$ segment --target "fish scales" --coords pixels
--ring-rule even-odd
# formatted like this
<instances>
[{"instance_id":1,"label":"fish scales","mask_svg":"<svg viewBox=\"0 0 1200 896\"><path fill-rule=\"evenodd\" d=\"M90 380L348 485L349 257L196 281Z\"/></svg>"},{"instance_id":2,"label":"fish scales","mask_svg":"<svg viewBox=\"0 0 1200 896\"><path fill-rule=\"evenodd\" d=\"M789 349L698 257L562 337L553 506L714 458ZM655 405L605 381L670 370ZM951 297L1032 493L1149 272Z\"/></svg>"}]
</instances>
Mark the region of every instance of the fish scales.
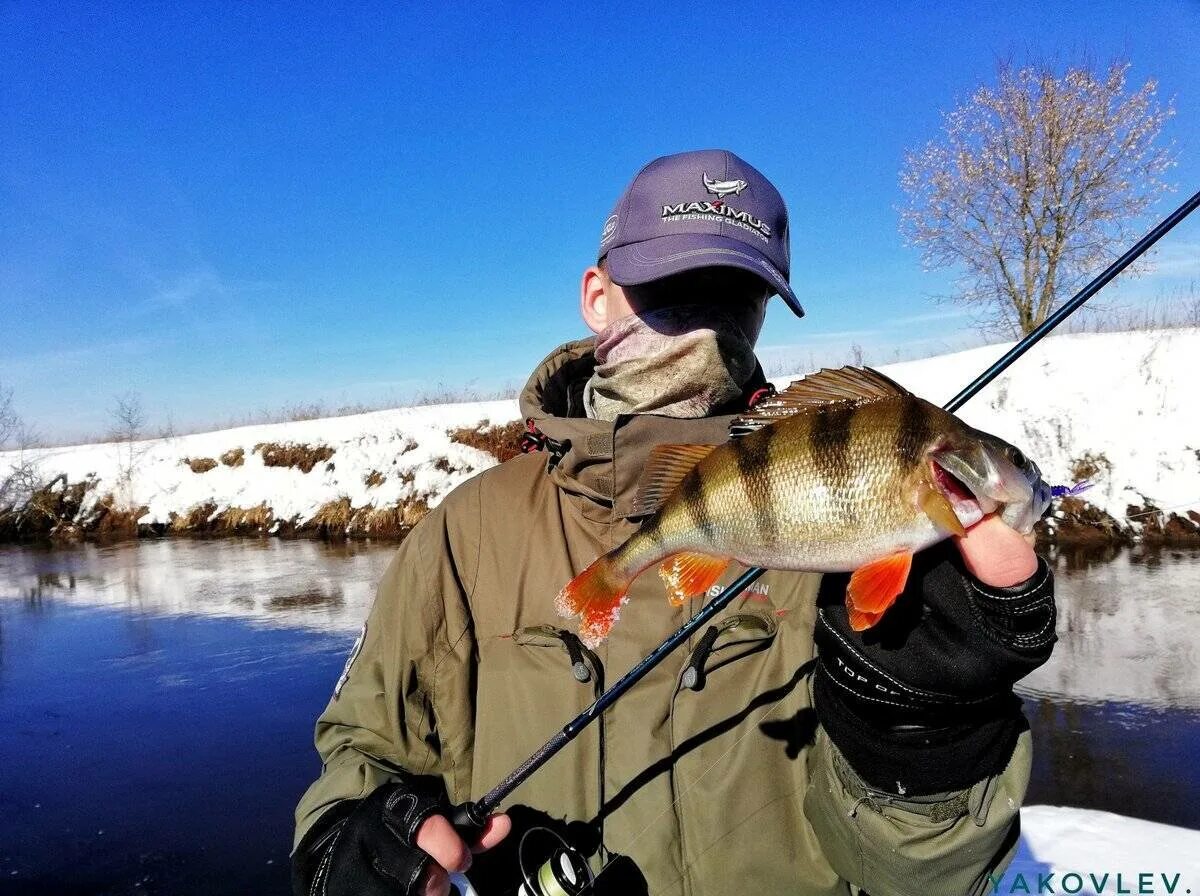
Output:
<instances>
[{"instance_id":1,"label":"fish scales","mask_svg":"<svg viewBox=\"0 0 1200 896\"><path fill-rule=\"evenodd\" d=\"M629 542L629 561L641 567L681 550L693 550L775 568L813 569L844 568L846 560L878 545L880 531L915 527L935 533L912 503L904 499L904 487L934 432L925 403L909 395L866 404L840 403L793 415L716 449L689 472L658 513L643 528L646 539L636 537Z\"/></svg>"}]
</instances>

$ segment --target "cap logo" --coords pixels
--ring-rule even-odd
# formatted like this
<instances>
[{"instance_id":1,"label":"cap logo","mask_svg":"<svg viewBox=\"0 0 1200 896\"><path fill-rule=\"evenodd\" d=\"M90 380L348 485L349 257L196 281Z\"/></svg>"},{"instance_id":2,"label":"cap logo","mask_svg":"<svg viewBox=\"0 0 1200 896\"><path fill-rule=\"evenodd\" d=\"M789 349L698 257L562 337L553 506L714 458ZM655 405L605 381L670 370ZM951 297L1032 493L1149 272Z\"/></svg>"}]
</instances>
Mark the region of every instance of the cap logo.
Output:
<instances>
[{"instance_id":1,"label":"cap logo","mask_svg":"<svg viewBox=\"0 0 1200 896\"><path fill-rule=\"evenodd\" d=\"M746 211L737 209L720 199L696 202L683 202L662 205L661 220L665 223L688 221L710 221L727 223L751 232L764 242L769 241L772 233L770 225Z\"/></svg>"},{"instance_id":2,"label":"cap logo","mask_svg":"<svg viewBox=\"0 0 1200 896\"><path fill-rule=\"evenodd\" d=\"M708 192L714 195L720 200L729 195L738 195L748 187L747 182L740 179L720 181L715 181L709 178L706 172L703 175L703 182L705 187Z\"/></svg>"},{"instance_id":3,"label":"cap logo","mask_svg":"<svg viewBox=\"0 0 1200 896\"><path fill-rule=\"evenodd\" d=\"M605 222L602 230L601 245L612 239L616 231L618 220L618 215L614 214L609 217Z\"/></svg>"}]
</instances>

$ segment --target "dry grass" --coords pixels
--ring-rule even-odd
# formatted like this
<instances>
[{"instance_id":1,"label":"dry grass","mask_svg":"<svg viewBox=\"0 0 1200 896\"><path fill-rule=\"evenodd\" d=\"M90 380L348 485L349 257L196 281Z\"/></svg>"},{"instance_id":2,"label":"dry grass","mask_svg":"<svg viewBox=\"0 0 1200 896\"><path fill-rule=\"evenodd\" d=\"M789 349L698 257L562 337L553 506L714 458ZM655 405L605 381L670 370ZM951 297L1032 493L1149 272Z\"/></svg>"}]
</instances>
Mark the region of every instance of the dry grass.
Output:
<instances>
[{"instance_id":1,"label":"dry grass","mask_svg":"<svg viewBox=\"0 0 1200 896\"><path fill-rule=\"evenodd\" d=\"M1070 474L1076 482L1085 480L1094 481L1105 476L1111 475L1113 468L1112 463L1103 452L1094 452L1089 451L1071 461L1070 466Z\"/></svg>"},{"instance_id":2,"label":"dry grass","mask_svg":"<svg viewBox=\"0 0 1200 896\"><path fill-rule=\"evenodd\" d=\"M353 513L348 534L354 537L365 537L389 539L400 539L407 535L412 529L429 510L424 496L418 496L411 499L403 500L392 506L379 508L369 507L360 508Z\"/></svg>"},{"instance_id":3,"label":"dry grass","mask_svg":"<svg viewBox=\"0 0 1200 896\"><path fill-rule=\"evenodd\" d=\"M200 474L205 473L219 466L216 460L207 457L193 458L184 457L180 462L189 467L193 473Z\"/></svg>"},{"instance_id":4,"label":"dry grass","mask_svg":"<svg viewBox=\"0 0 1200 896\"><path fill-rule=\"evenodd\" d=\"M147 507L129 508L118 507L112 495L108 495L99 501L86 525L87 533L96 540L104 543L134 538L138 537L138 525L137 520L147 512Z\"/></svg>"},{"instance_id":5,"label":"dry grass","mask_svg":"<svg viewBox=\"0 0 1200 896\"><path fill-rule=\"evenodd\" d=\"M209 531L212 519L217 512L217 504L209 502L194 506L182 514L170 513L167 530L174 534L205 533Z\"/></svg>"},{"instance_id":6,"label":"dry grass","mask_svg":"<svg viewBox=\"0 0 1200 896\"><path fill-rule=\"evenodd\" d=\"M513 421L509 423L492 425L489 421L485 420L475 427L465 427L452 430L448 433L452 441L473 447L491 455L502 463L521 453L521 442L526 430L522 421Z\"/></svg>"},{"instance_id":7,"label":"dry grass","mask_svg":"<svg viewBox=\"0 0 1200 896\"><path fill-rule=\"evenodd\" d=\"M517 386L511 385L491 390L481 390L476 387L475 381L459 386L451 386L442 382L415 395L407 404L413 407L488 401L513 398L518 395Z\"/></svg>"},{"instance_id":8,"label":"dry grass","mask_svg":"<svg viewBox=\"0 0 1200 896\"><path fill-rule=\"evenodd\" d=\"M0 507L0 542L17 542L43 540L75 541L83 534L79 516L87 493L95 487L95 480L89 479L71 484L65 475L59 475L50 481L33 489L28 498L17 506Z\"/></svg>"},{"instance_id":9,"label":"dry grass","mask_svg":"<svg viewBox=\"0 0 1200 896\"><path fill-rule=\"evenodd\" d=\"M270 467L298 468L304 473L310 473L317 463L327 461L335 454L335 449L326 445L310 445L302 443L257 443L252 451L260 454L264 465Z\"/></svg>"},{"instance_id":10,"label":"dry grass","mask_svg":"<svg viewBox=\"0 0 1200 896\"><path fill-rule=\"evenodd\" d=\"M259 505L247 508L239 507L230 507L219 513L214 521L216 532L220 534L243 535L259 535L268 533L275 522L273 510L265 502Z\"/></svg>"},{"instance_id":11,"label":"dry grass","mask_svg":"<svg viewBox=\"0 0 1200 896\"><path fill-rule=\"evenodd\" d=\"M1141 537L1143 542L1192 546L1200 544L1200 514L1190 510L1186 518L1174 512L1165 514L1148 501L1144 506L1132 505L1127 506L1126 515L1142 526Z\"/></svg>"},{"instance_id":12,"label":"dry grass","mask_svg":"<svg viewBox=\"0 0 1200 896\"><path fill-rule=\"evenodd\" d=\"M428 511L427 497L422 495L400 501L387 507L373 507L369 506L354 508L348 496L322 505L312 519L301 524L296 530L298 534L308 534L339 541L348 538L370 538L399 540L406 536Z\"/></svg>"},{"instance_id":13,"label":"dry grass","mask_svg":"<svg viewBox=\"0 0 1200 896\"><path fill-rule=\"evenodd\" d=\"M385 476L377 470L373 469L364 479L365 486L368 488L374 488L383 484L386 480Z\"/></svg>"},{"instance_id":14,"label":"dry grass","mask_svg":"<svg viewBox=\"0 0 1200 896\"><path fill-rule=\"evenodd\" d=\"M245 453L242 447L229 450L220 455L220 462L224 465L231 468L240 467L244 464L244 457Z\"/></svg>"},{"instance_id":15,"label":"dry grass","mask_svg":"<svg viewBox=\"0 0 1200 896\"><path fill-rule=\"evenodd\" d=\"M337 539L345 538L348 534L349 524L353 514L353 510L350 498L344 496L334 501L327 502L320 507L312 518L300 526L298 531L316 534L326 538Z\"/></svg>"},{"instance_id":16,"label":"dry grass","mask_svg":"<svg viewBox=\"0 0 1200 896\"><path fill-rule=\"evenodd\" d=\"M433 468L441 472L448 473L470 473L474 472L474 468L469 464L462 462L456 464L451 462L447 456L442 456L435 459L432 463Z\"/></svg>"},{"instance_id":17,"label":"dry grass","mask_svg":"<svg viewBox=\"0 0 1200 896\"><path fill-rule=\"evenodd\" d=\"M1054 543L1072 545L1110 543L1128 543L1131 539L1129 529L1121 522L1079 497L1063 497L1055 512L1053 539ZM1048 534L1045 528L1045 521L1040 521L1038 533L1040 538L1046 538Z\"/></svg>"}]
</instances>

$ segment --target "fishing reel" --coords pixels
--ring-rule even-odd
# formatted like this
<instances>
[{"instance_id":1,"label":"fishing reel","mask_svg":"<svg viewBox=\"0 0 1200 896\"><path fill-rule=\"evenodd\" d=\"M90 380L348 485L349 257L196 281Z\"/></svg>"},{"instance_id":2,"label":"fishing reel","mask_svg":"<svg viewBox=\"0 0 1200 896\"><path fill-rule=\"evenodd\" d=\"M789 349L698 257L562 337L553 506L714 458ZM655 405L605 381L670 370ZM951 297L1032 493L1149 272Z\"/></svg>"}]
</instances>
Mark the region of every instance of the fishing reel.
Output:
<instances>
[{"instance_id":1,"label":"fishing reel","mask_svg":"<svg viewBox=\"0 0 1200 896\"><path fill-rule=\"evenodd\" d=\"M540 826L530 828L523 833L519 842L517 856L522 881L515 892L516 896L578 896L590 887L594 880L594 876L583 855L557 833L549 828ZM538 865L532 864L527 847L531 835L539 835L553 840L548 857ZM463 875L454 875L451 882L462 896L481 896Z\"/></svg>"}]
</instances>

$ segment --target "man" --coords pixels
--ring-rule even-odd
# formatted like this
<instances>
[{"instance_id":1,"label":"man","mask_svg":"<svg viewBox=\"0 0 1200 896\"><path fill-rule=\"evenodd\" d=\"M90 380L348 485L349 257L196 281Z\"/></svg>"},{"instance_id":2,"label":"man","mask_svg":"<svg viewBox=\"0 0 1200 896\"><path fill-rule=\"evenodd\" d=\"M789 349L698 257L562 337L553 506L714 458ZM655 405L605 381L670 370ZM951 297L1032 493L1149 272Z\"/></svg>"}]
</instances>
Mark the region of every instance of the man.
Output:
<instances>
[{"instance_id":1,"label":"man","mask_svg":"<svg viewBox=\"0 0 1200 896\"><path fill-rule=\"evenodd\" d=\"M471 853L442 816L448 804L479 797L701 607L706 594L671 608L656 575L639 577L612 635L593 652L585 649L552 608L560 586L635 530L634 495L649 450L661 443L720 444L731 420L767 387L753 352L769 296L778 293L798 316L804 313L789 285L788 217L780 194L758 171L728 151L702 151L655 159L636 176L604 225L598 263L583 273L580 310L595 338L562 345L536 369L520 399L537 450L485 472L457 488L405 539L385 575L360 642L316 727L324 769L298 806L294 876L297 893L446 893L449 872L472 865ZM713 631L662 663L589 729L516 791L506 814L493 817L478 843L471 879L482 894L512 892L545 825L591 856L595 892L853 894L918 896L980 894L1013 856L1030 762L1029 734L1011 685L1049 657L1056 619L1049 570L1022 537L991 516L960 537L917 555L905 592L877 629L859 635L848 627L843 599L846 577L771 571L716 619Z\"/></svg>"}]
</instances>

